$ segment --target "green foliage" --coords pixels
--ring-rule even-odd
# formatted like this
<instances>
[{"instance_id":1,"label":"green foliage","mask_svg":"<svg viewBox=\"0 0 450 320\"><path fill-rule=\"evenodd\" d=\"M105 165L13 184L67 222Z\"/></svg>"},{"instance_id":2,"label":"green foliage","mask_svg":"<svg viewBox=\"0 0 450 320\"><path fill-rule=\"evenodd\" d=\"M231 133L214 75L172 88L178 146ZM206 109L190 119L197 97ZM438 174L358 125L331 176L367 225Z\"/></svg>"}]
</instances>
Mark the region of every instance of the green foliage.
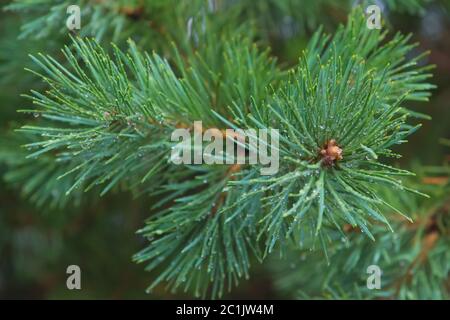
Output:
<instances>
[{"instance_id":1,"label":"green foliage","mask_svg":"<svg viewBox=\"0 0 450 320\"><path fill-rule=\"evenodd\" d=\"M243 195L237 204L240 208L260 202L269 209L265 212L259 236L266 238L266 251L270 252L276 243L292 236L294 243L303 243L302 238L319 236L323 247L327 241L320 232L322 224L339 227L344 222L362 229L372 238L368 225L372 219L387 223L380 210L381 205L391 207L373 188L372 183L387 184L396 189L412 190L402 185L396 176L411 174L380 163L378 156L396 156L388 148L401 142L419 127L405 124L406 115L401 106L403 100L424 98L432 86L421 82L430 75L423 72L427 68L407 69L415 64L402 64L402 58L392 67L381 62L389 56L405 52L410 46L404 47L405 39L399 35L383 46L378 46L384 37L361 26L365 20L356 12L345 28L341 28L329 43L317 33L313 39L298 68L292 71L286 84L274 93L265 103L253 104L249 115L243 113L237 104L233 115L241 127L279 127L281 132L280 152L284 165L277 176L247 179L243 173L242 179L232 182L233 185L244 186L254 191ZM325 165L319 152L330 139L335 139L342 149L344 159L334 166ZM409 74L417 74L407 86L392 79L405 78ZM249 175L255 175L257 168L249 168Z\"/></svg>"},{"instance_id":2,"label":"green foliage","mask_svg":"<svg viewBox=\"0 0 450 320\"><path fill-rule=\"evenodd\" d=\"M301 34L313 30L322 24L336 25L336 17L344 15L356 5L354 0L337 1L329 0L286 0L282 1L272 0L261 1L245 0L234 1L220 0L196 0L188 1L166 0L133 0L103 1L95 2L83 0L76 4L80 6L83 19L83 27L80 32L80 36L90 36L100 40L107 38L117 41L126 39L131 36L140 39L144 36L153 40L160 41L168 36L177 37L180 30L186 28L188 20L192 18L196 20L194 24L202 25L206 16L213 16L217 19L225 18L228 23L238 20L241 24L251 20L257 27L258 32L261 37L291 37L296 34ZM66 33L65 26L66 13L67 7L74 3L66 0L41 0L37 1L23 0L14 0L5 9L19 13L28 18L22 27L21 38L29 37L37 39L46 38L57 32ZM406 12L410 14L420 14L424 12L424 6L434 1L430 0L390 0L384 2L383 7L386 13L390 11L397 12ZM356 2L357 5L367 6L374 3L365 0ZM330 15L334 21L330 24Z\"/></svg>"},{"instance_id":3,"label":"green foliage","mask_svg":"<svg viewBox=\"0 0 450 320\"><path fill-rule=\"evenodd\" d=\"M246 37L240 36L232 26L222 29L225 19L213 24L213 17L204 16L204 24L195 25L187 38L169 50L167 59L156 53L145 53L131 40L126 52L113 45L108 52L95 41L78 38L63 49L64 62L43 54L31 57L40 68L33 72L42 78L49 89L44 93L33 90L29 96L36 108L22 111L38 116L18 131L29 141L24 146L33 151L5 176L10 183L24 184L23 192L40 204L51 200L54 206L66 203L61 194L80 196L82 192L98 190L102 196L112 190L128 190L137 195L148 194L156 199L152 208L152 215L140 232L149 242L148 246L135 256L134 261L147 263L147 269L158 273L149 290L165 281L173 290L193 288L196 295L217 297L248 275L251 261L261 260L276 247L283 251L289 246L314 248L317 240L326 254L345 224L361 229L372 240L381 228L377 223L390 224L383 213L395 206L374 188L384 184L393 192L400 190L418 192L403 185L398 177L412 173L385 164L385 157L398 157L390 148L401 143L420 126L406 123L411 113L405 103L412 100L427 100L432 85L427 83L429 67L417 65L422 56L406 59L414 47L405 36L398 34L387 41L385 33L365 28L365 19L360 9L355 9L345 26L341 26L332 38L316 31L297 66L287 70L281 67L268 51L253 43L253 31ZM280 172L273 176L259 176L259 166L228 167L224 166L175 166L169 163L171 131L180 126L189 127L198 119L209 128L280 128ZM325 160L320 150L333 139L342 151L343 160ZM85 30L101 35L102 31L93 28ZM39 164L39 175L32 173ZM203 27L217 32L204 32Z\"/></svg>"},{"instance_id":4,"label":"green foliage","mask_svg":"<svg viewBox=\"0 0 450 320\"><path fill-rule=\"evenodd\" d=\"M427 102L433 88L429 60L440 61L443 52L431 57L413 42L420 34L421 15L440 12L449 2L433 0L393 0L375 1L382 7L383 31L367 29L363 9L374 1L294 0L153 0L83 1L13 0L1 14L0 75L3 135L0 139L0 169L3 176L0 215L0 278L15 282L9 271L14 268L20 283L39 280L48 288L47 280L64 283L49 271L76 260L93 259L86 271L87 286L81 298L103 296L119 298L125 288L110 289L114 279L124 277L127 286L143 292L150 279L148 290L160 298L164 286L174 293L217 298L252 276L256 264L264 263L278 293L288 298L349 299L449 299L449 258L448 164L431 166L406 164L428 153L436 160L433 137L442 135L442 129L431 134L428 114L434 112L433 128L446 126L445 114L433 103L422 113L418 102ZM260 176L260 166L174 165L169 162L174 143L169 138L175 128L188 128L201 119L205 128L274 128L280 130L280 171L274 176ZM68 36L66 8L74 3L81 6L82 28ZM368 290L366 268L374 263L382 269L382 290ZM30 214L26 202L16 200L13 189L46 214ZM131 234L136 228L143 247L132 259L145 267L129 263L130 255L139 249ZM409 28L418 34L410 35L385 31L393 25ZM401 147L422 124L426 127L418 132L426 141L415 140ZM445 62L436 81L445 85ZM59 289L49 294L66 297L67 291ZM448 101L444 88L440 88L441 100Z\"/></svg>"},{"instance_id":5,"label":"green foliage","mask_svg":"<svg viewBox=\"0 0 450 320\"><path fill-rule=\"evenodd\" d=\"M272 269L277 275L277 287L289 297L331 299L372 299L376 298L403 299L449 299L449 293L446 284L449 272L448 231L449 218L448 205L448 185L425 185L415 178L414 183L425 188L433 196L433 200L424 200L412 195L405 194L397 195L385 189L379 190L405 211L410 212L415 221L411 224L405 220L395 221L393 225L395 232L387 232L378 226L373 229L377 240L375 243L360 235L360 229L348 228L346 235L339 240L340 235L336 233L329 252L331 264L327 265L320 252L297 251L291 250L282 260L273 258L271 262ZM381 270L381 290L369 290L366 285L367 277L366 269L371 265L378 265ZM317 277L317 270L321 270L321 275Z\"/></svg>"},{"instance_id":6,"label":"green foliage","mask_svg":"<svg viewBox=\"0 0 450 320\"><path fill-rule=\"evenodd\" d=\"M62 0L41 0L37 1L21 0L16 0L4 8L8 11L21 12L31 15L37 17L23 24L22 29L21 38L32 37L36 39L46 38L53 34L55 31L66 32L67 8L74 3L70 1ZM107 34L112 32L112 38L117 40L118 37L129 36L133 30L125 31L124 25L127 21L126 15L118 14L120 10L125 5L126 1L100 1L101 5L92 5L92 2L84 0L76 4L82 8L81 15L83 18L83 27L82 35L93 35L100 40ZM137 7L137 1L131 1L130 6L131 10Z\"/></svg>"}]
</instances>

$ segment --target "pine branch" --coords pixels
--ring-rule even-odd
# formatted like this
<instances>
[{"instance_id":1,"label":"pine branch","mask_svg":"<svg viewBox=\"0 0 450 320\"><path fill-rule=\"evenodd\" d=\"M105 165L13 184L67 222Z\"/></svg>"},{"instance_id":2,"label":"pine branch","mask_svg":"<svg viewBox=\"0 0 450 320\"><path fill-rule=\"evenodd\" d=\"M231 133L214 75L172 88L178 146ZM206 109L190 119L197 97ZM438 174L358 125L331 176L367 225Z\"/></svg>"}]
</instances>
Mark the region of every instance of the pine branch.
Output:
<instances>
[{"instance_id":1,"label":"pine branch","mask_svg":"<svg viewBox=\"0 0 450 320\"><path fill-rule=\"evenodd\" d=\"M328 46L324 44L326 38L321 38L319 33L314 37L297 70L292 71L289 81L262 104L253 104L249 114L235 121L249 127L253 126L261 128L276 127L282 131L280 153L286 164L275 178L259 178L248 181L234 181L233 185L250 187L258 192L241 197L239 205L253 204L255 195L263 194L263 206L273 209L266 211L259 234L265 237L266 252L270 254L276 243L292 237L293 243L299 243L298 235L322 239L320 232L322 225L339 227L346 223L362 229L369 237L373 237L369 229L372 219L388 224L387 220L381 213L383 207L392 207L373 189L373 183L390 185L394 189L415 191L405 186L396 177L412 173L381 164L379 156L395 156L389 148L401 143L419 127L405 124L406 116L401 106L405 100L427 95L431 85L421 83L423 77L429 77L421 67L417 72L421 76L408 83L408 90L402 85L390 80L400 75L395 70L383 64L384 55L395 51L404 52L412 47L403 44L399 47L398 36L392 41L381 47L384 36L363 27L364 19L356 12L349 20L347 26L340 29ZM401 63L393 63L400 70L410 66ZM333 148L340 153L334 157L328 151ZM238 105L234 113L240 115ZM326 251L325 241L320 242Z\"/></svg>"},{"instance_id":2,"label":"pine branch","mask_svg":"<svg viewBox=\"0 0 450 320\"><path fill-rule=\"evenodd\" d=\"M332 264L326 265L320 252L298 251L288 251L283 261L271 259L271 266L278 279L276 283L279 290L289 296L304 299L318 298L335 299L448 299L449 291L446 283L450 272L447 262L449 258L446 247L448 246L448 194L441 193L442 186L426 188L433 196L433 200L425 200L409 194L394 194L388 189L381 189L382 192L404 210L410 212L416 222L412 224L404 220L394 222L395 233L387 233L377 225L374 230L378 242L372 242L366 237L360 237L360 229L347 228L345 236L338 242L340 235L335 233L336 240L330 246L329 253ZM367 267L376 264L381 270L381 288L377 290L367 289ZM323 276L315 276L317 269L323 270ZM423 186L417 177L412 183Z\"/></svg>"},{"instance_id":3,"label":"pine branch","mask_svg":"<svg viewBox=\"0 0 450 320\"><path fill-rule=\"evenodd\" d=\"M384 35L365 28L362 11L356 8L345 27L341 27L330 42L318 31L296 67L282 72L266 50L262 52L250 40L225 34L219 41L208 33L202 33L202 43L184 44L183 51L176 49L170 62L155 54L142 54L132 41L126 53L114 46L110 55L94 41L74 39L72 50L67 47L63 50L67 66L46 55L33 58L42 71L36 72L51 88L44 94L34 91L30 97L38 109L25 111L41 115L36 123L22 127L19 131L41 138L25 146L36 149L29 158L49 156L57 163L67 163L66 171L60 176L73 181L68 193L82 185L85 191L102 184L102 195L119 185L139 193L146 192L162 197L153 210L157 212L140 232L149 239L149 246L134 257L137 262L148 262L148 270L163 268L151 288L164 281L174 288L194 288L198 294L206 295L211 282L211 295L219 296L248 273L251 256L264 257L277 246L283 248L288 244L313 246L317 239L325 251L335 232L348 224L359 228L373 240L371 225L379 222L390 225L382 213L394 206L377 192L376 185L386 185L392 190L415 191L403 185L397 177L411 173L385 164L382 158L396 156L390 148L401 143L419 127L405 123L409 114L404 105L407 100L425 100L432 86L426 83L429 67L416 67L418 57L409 62L404 58L412 48L407 38L399 35L384 44ZM276 128L280 130L280 172L273 176L259 176L259 166L226 167L208 166L175 166L168 163L171 148L170 133L177 127L192 127L193 122L201 119L207 128Z\"/></svg>"}]
</instances>

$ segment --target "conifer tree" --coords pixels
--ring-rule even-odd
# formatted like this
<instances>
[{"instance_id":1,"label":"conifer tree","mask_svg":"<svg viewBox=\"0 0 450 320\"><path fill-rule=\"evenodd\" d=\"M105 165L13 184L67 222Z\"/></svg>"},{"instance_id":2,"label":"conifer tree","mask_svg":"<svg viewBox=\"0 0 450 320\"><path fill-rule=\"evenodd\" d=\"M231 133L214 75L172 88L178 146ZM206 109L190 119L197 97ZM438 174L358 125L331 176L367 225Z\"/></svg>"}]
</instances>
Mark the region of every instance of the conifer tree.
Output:
<instances>
[{"instance_id":1,"label":"conifer tree","mask_svg":"<svg viewBox=\"0 0 450 320\"><path fill-rule=\"evenodd\" d=\"M427 63L429 52L418 49L411 36L394 31L387 12L408 14L417 17L425 13L429 0L384 1L382 29L367 28L366 1L344 1L338 6L335 1L202 1L80 1L82 29L67 32L67 9L71 1L13 1L6 5L5 11L23 16L22 28L13 32L28 49L31 57L19 61L2 55L2 75L24 67L29 73L8 81L21 83L29 92L22 95L19 121L3 132L0 158L4 166L4 179L37 207L59 210L77 205L80 212L86 203L99 203L103 197L128 200L129 205L151 201L137 234L147 241L131 259L149 271L147 292L164 285L173 292L185 291L195 297L220 298L252 274L252 267L261 263L271 271L280 294L290 298L355 298L448 299L449 252L448 181L436 185L423 183L431 175L448 176L448 168L401 165L398 145L406 143L428 118L426 106L434 87L431 80L433 65ZM279 129L279 171L273 175L261 175L262 164L174 165L172 157L176 143L170 139L175 129L184 128L194 132L196 121L202 121L203 130L250 129ZM378 265L384 274L382 291L366 288L367 266ZM307 40L292 58L282 51L283 45L297 35ZM419 101L425 108L418 112L416 106Z\"/></svg>"}]
</instances>

